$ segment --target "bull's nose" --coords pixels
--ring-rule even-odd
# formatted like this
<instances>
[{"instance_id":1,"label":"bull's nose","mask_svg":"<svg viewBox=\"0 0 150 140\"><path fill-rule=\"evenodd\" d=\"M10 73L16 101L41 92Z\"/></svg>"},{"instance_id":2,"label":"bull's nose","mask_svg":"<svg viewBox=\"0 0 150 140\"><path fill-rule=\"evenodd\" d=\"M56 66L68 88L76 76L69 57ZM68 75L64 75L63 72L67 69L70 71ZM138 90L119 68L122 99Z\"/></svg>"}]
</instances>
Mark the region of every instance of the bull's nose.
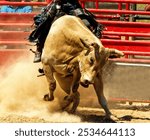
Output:
<instances>
[{"instance_id":1,"label":"bull's nose","mask_svg":"<svg viewBox=\"0 0 150 140\"><path fill-rule=\"evenodd\" d=\"M90 85L89 84L85 84L84 82L80 82L81 85L86 88Z\"/></svg>"},{"instance_id":2,"label":"bull's nose","mask_svg":"<svg viewBox=\"0 0 150 140\"><path fill-rule=\"evenodd\" d=\"M89 82L89 80L83 80L85 81L81 82L81 85L84 87L88 87L90 83L91 84L93 83Z\"/></svg>"},{"instance_id":3,"label":"bull's nose","mask_svg":"<svg viewBox=\"0 0 150 140\"><path fill-rule=\"evenodd\" d=\"M84 79L84 83L90 85L88 84L93 84L94 82L95 81L90 81L86 79L85 81Z\"/></svg>"},{"instance_id":4,"label":"bull's nose","mask_svg":"<svg viewBox=\"0 0 150 140\"><path fill-rule=\"evenodd\" d=\"M87 80L85 80L84 83L85 85L89 85L89 81Z\"/></svg>"}]
</instances>

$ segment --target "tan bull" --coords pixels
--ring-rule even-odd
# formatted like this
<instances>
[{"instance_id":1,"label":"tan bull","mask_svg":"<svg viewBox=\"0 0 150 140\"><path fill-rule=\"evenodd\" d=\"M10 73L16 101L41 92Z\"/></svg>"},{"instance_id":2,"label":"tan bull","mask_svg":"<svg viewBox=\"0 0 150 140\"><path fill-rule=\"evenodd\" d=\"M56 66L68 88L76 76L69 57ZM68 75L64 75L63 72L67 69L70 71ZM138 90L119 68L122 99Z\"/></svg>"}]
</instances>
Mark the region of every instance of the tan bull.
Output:
<instances>
[{"instance_id":1,"label":"tan bull","mask_svg":"<svg viewBox=\"0 0 150 140\"><path fill-rule=\"evenodd\" d=\"M66 103L63 107L63 110L73 102L72 108L71 108L70 112L74 113L76 109L79 104L80 97L79 96L78 88L80 84L85 87L89 87L89 84L93 84L95 90L100 104L105 111L107 117L111 117L111 113L107 106L107 102L104 96L103 91L103 83L101 73L102 68L108 59L112 55L118 57L123 56L123 53L117 50L113 49L104 48L102 44L98 38L85 26L79 18L73 16L65 15L55 21L52 25L46 40L43 51L42 58L43 69L49 85L49 93L44 96L44 99L51 102L54 98L54 92L56 88L56 79L62 89L69 95L65 97Z\"/></svg>"}]
</instances>

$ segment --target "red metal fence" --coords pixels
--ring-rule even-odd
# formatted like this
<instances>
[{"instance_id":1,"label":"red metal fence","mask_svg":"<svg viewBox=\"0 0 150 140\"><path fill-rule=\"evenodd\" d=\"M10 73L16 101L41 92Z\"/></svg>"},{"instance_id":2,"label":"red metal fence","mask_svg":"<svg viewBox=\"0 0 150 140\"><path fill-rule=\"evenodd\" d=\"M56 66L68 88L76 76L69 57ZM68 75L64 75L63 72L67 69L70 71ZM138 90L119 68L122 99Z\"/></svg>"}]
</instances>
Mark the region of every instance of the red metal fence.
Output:
<instances>
[{"instance_id":1,"label":"red metal fence","mask_svg":"<svg viewBox=\"0 0 150 140\"><path fill-rule=\"evenodd\" d=\"M95 8L88 8L91 12L95 14L97 21L105 25L107 29L103 33L103 38L101 39L104 45L105 46L111 48L116 48L125 52L126 56L126 58L128 58L132 55L133 56L134 54L139 55L146 55L150 56L150 40L149 42L150 34L150 22L134 22L129 20L130 17L134 17L134 15L145 15L149 16L150 12L146 11L137 10L135 11L131 9L130 8L131 5L136 3L145 4L150 4L150 0L96 0L81 0L82 5L84 6L89 2L94 2L95 4ZM33 21L33 16L37 13L23 14L17 14L1 13L0 16L0 27L10 27L14 28L18 27L22 27L26 28L26 26L31 26ZM14 40L11 38L6 41L7 37L11 36L11 32L13 36L15 33L17 37L23 35L23 31L8 31L0 31L1 38L0 43L2 45L7 44L5 45L12 44L19 44L19 38L18 41ZM40 2L16 2L0 1L0 5L4 5L8 4L15 5L20 5L45 6L51 0L46 0L48 1ZM118 6L117 9L99 9L99 6L104 3L110 3L108 2L114 3ZM148 38L145 40L135 40L131 39L136 37L144 38ZM20 44L24 44L26 41L21 39ZM27 31L24 35L27 35ZM146 64L148 61L150 60L146 60ZM15 17L15 20L12 19ZM16 18L18 18L17 22Z\"/></svg>"},{"instance_id":2,"label":"red metal fence","mask_svg":"<svg viewBox=\"0 0 150 140\"><path fill-rule=\"evenodd\" d=\"M150 0L81 0L82 6L86 6L86 4L90 2L94 2L94 8L90 7L87 9L96 15L97 21L105 25L107 30L103 31L103 37L101 40L105 47L114 48L121 50L127 55L124 59L114 60L117 61L129 62L142 63L150 63L150 22L146 21L137 21L133 20L135 16L139 15L150 16L150 12L142 10L135 10L131 9L132 4L150 4ZM16 13L0 13L0 47L3 46L0 50L0 65L4 64L8 58L13 58L21 55L29 50L29 46L27 46L28 42L25 38L29 35L33 21L33 16L38 13L33 12L33 13L24 14L24 13L20 14ZM9 4L17 6L18 5L44 6L51 0L49 0L42 2L9 2L2 0L0 2L0 6ZM111 9L99 8L102 4L106 3L110 3L118 5L116 9Z\"/></svg>"}]
</instances>

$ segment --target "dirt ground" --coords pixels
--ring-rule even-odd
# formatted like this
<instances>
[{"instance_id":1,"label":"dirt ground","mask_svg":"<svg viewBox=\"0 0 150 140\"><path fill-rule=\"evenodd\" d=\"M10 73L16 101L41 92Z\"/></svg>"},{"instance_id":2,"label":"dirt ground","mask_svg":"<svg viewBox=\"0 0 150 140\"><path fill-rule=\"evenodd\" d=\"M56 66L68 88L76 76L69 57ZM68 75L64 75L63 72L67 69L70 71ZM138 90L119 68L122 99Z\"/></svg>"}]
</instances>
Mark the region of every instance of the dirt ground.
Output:
<instances>
[{"instance_id":1,"label":"dirt ground","mask_svg":"<svg viewBox=\"0 0 150 140\"><path fill-rule=\"evenodd\" d=\"M21 111L17 112L13 111L14 112L6 112L0 113L0 122L3 123L150 123L149 111L142 111L130 109L113 109L111 110L113 114L118 115L116 116L120 119L116 120L111 120L105 119L103 110L98 108L89 108L79 107L76 113L77 114L69 114L66 112L49 112L49 113L45 110L39 110L37 111L36 109L29 112L25 112Z\"/></svg>"},{"instance_id":2,"label":"dirt ground","mask_svg":"<svg viewBox=\"0 0 150 140\"><path fill-rule=\"evenodd\" d=\"M137 103L133 103L133 105L129 105L128 103L109 103L110 108L113 114L115 114L120 120L111 120L105 119L103 109L93 106L94 99L91 103L91 98L87 96L85 97L81 96L81 103L77 110L76 114L69 114L64 111L60 111L60 107L62 102L59 100L63 99L64 95L60 89L58 88L56 92L56 99L52 102L47 102L43 101L43 96L48 90L47 83L45 77L41 77L37 78L38 73L37 69L42 66L39 64L32 64L32 57L29 61L22 59L18 61L13 65L4 67L1 67L2 73L0 76L0 122L5 123L7 122L12 123L21 122L32 123L30 122L39 123L68 123L68 122L75 123L81 122L86 123L93 122L98 123L98 122L102 123L113 122L142 123L150 123L150 105L148 104Z\"/></svg>"}]
</instances>

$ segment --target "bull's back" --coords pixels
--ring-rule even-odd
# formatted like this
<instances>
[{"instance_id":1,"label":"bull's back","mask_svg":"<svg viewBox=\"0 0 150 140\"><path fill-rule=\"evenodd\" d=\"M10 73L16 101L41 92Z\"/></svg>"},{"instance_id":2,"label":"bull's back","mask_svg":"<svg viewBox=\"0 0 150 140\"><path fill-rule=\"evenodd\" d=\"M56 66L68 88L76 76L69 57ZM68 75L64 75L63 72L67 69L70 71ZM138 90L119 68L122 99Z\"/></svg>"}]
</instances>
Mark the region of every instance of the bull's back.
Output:
<instances>
[{"instance_id":1,"label":"bull's back","mask_svg":"<svg viewBox=\"0 0 150 140\"><path fill-rule=\"evenodd\" d=\"M46 39L43 51L43 57L45 57L48 59L53 59L52 61L57 59L57 61L62 62L60 61L65 61L76 55L82 50L81 47L82 44L80 39L84 40L88 40L89 43L97 42L99 44L100 42L98 38L86 27L82 21L82 20L77 17L68 15L65 15L56 20L52 25L48 35Z\"/></svg>"},{"instance_id":2,"label":"bull's back","mask_svg":"<svg viewBox=\"0 0 150 140\"><path fill-rule=\"evenodd\" d=\"M97 42L99 45L99 40L85 25L80 18L74 16L68 15L64 15L66 16L63 16L57 19L52 25L48 35L48 38L53 41L53 40L56 41L56 39L59 43L60 41L63 42L67 40L73 40L73 42L79 41L81 39L79 38L89 40L89 42L93 43L93 41Z\"/></svg>"}]
</instances>

